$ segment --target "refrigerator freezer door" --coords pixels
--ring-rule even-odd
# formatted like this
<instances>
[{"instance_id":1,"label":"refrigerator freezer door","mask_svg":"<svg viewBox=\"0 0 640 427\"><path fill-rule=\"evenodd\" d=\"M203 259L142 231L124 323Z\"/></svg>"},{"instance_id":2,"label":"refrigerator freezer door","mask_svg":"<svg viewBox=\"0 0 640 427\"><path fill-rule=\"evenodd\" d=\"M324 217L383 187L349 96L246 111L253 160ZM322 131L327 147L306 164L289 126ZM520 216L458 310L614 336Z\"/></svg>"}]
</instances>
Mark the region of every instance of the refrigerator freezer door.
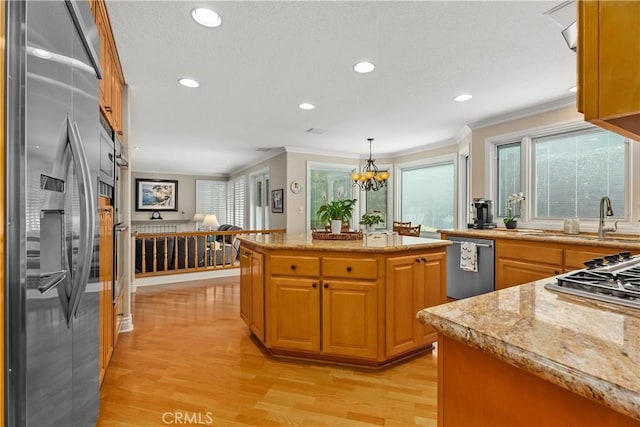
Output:
<instances>
[{"instance_id":1,"label":"refrigerator freezer door","mask_svg":"<svg viewBox=\"0 0 640 427\"><path fill-rule=\"evenodd\" d=\"M27 266L26 278L25 324L26 369L21 370L26 397L23 410L24 424L35 426L86 426L96 424L99 403L98 364L98 267L92 260L96 252L96 193L99 145L98 138L98 96L94 52L87 51L88 42L78 27L83 18L73 15L89 4L57 1L28 1L26 5L26 50L25 145ZM85 23L79 27L92 27L93 22Z\"/></svg>"}]
</instances>

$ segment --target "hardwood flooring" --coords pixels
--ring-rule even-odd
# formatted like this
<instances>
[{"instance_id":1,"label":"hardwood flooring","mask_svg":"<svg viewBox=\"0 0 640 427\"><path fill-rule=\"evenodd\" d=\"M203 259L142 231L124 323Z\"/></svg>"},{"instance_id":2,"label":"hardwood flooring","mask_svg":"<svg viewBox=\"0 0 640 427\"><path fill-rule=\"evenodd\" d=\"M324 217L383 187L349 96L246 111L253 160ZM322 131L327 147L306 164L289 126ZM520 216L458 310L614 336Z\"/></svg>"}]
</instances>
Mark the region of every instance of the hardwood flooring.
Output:
<instances>
[{"instance_id":1,"label":"hardwood flooring","mask_svg":"<svg viewBox=\"0 0 640 427\"><path fill-rule=\"evenodd\" d=\"M264 354L239 317L239 277L138 288L133 300L134 332L121 334L101 390L101 406L98 426L160 426L164 425L265 426L289 425L312 426L328 425L341 426L435 426L437 410L437 360L435 354L428 353L391 368L377 371L318 363L276 359Z\"/></svg>"}]
</instances>

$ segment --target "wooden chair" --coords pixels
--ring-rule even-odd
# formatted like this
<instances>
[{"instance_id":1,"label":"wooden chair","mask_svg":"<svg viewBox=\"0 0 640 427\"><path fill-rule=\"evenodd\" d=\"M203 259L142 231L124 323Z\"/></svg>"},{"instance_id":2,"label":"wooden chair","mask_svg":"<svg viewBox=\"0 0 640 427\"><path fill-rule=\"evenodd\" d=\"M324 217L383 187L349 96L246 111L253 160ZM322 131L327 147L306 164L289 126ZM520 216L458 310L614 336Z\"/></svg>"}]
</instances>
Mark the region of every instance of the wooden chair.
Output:
<instances>
[{"instance_id":1,"label":"wooden chair","mask_svg":"<svg viewBox=\"0 0 640 427\"><path fill-rule=\"evenodd\" d=\"M420 236L420 233L421 225L416 225L418 226L408 227L398 227L398 231L397 231L399 235L412 236Z\"/></svg>"},{"instance_id":2,"label":"wooden chair","mask_svg":"<svg viewBox=\"0 0 640 427\"><path fill-rule=\"evenodd\" d=\"M406 222L394 221L393 222L393 230L394 232L398 232L400 227L401 228L411 227L411 221Z\"/></svg>"}]
</instances>

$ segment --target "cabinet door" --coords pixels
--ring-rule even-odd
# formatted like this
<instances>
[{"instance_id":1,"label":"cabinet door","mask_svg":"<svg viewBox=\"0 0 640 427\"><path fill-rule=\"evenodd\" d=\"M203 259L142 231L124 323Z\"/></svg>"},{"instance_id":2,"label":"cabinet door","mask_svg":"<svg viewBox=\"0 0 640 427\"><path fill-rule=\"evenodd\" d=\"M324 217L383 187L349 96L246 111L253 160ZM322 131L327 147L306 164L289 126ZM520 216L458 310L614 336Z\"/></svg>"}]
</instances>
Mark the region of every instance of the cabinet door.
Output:
<instances>
[{"instance_id":1,"label":"cabinet door","mask_svg":"<svg viewBox=\"0 0 640 427\"><path fill-rule=\"evenodd\" d=\"M323 353L329 354L362 358L377 358L378 311L377 304L377 286L375 281L352 281L324 280L322 291L322 343Z\"/></svg>"},{"instance_id":2,"label":"cabinet door","mask_svg":"<svg viewBox=\"0 0 640 427\"><path fill-rule=\"evenodd\" d=\"M421 283L423 279L423 266L419 256L407 256L387 259L386 308L386 357L403 353L422 345L422 332L423 326L416 320L417 306L416 302L424 300L424 292Z\"/></svg>"},{"instance_id":3,"label":"cabinet door","mask_svg":"<svg viewBox=\"0 0 640 427\"><path fill-rule=\"evenodd\" d=\"M422 298L419 299L420 304L418 306L416 312L428 307L435 306L446 302L446 252L427 254L421 258L423 274ZM422 344L429 344L437 341L437 331L430 326L423 326L422 331Z\"/></svg>"},{"instance_id":4,"label":"cabinet door","mask_svg":"<svg viewBox=\"0 0 640 427\"><path fill-rule=\"evenodd\" d=\"M577 103L579 111L583 112L586 120L612 131L637 140L640 134L640 61L640 1L601 1L583 0L578 2L578 98Z\"/></svg>"},{"instance_id":5,"label":"cabinet door","mask_svg":"<svg viewBox=\"0 0 640 427\"><path fill-rule=\"evenodd\" d=\"M112 55L113 64L112 65L112 83L111 87L112 93L111 99L112 103L112 112L113 130L122 136L122 82L117 71L118 67L115 55Z\"/></svg>"},{"instance_id":6,"label":"cabinet door","mask_svg":"<svg viewBox=\"0 0 640 427\"><path fill-rule=\"evenodd\" d=\"M270 300L268 309L270 315L268 321L268 338L269 347L277 347L291 350L320 351L320 291L317 279L276 277L271 276L269 286Z\"/></svg>"},{"instance_id":7,"label":"cabinet door","mask_svg":"<svg viewBox=\"0 0 640 427\"><path fill-rule=\"evenodd\" d=\"M530 282L550 277L561 273L562 268L557 266L550 266L533 262L519 261L508 259L498 258L496 265L496 291L505 288Z\"/></svg>"},{"instance_id":8,"label":"cabinet door","mask_svg":"<svg viewBox=\"0 0 640 427\"><path fill-rule=\"evenodd\" d=\"M253 251L250 262L251 267L250 276L250 287L251 291L250 300L250 329L262 343L265 337L264 304L264 255Z\"/></svg>"},{"instance_id":9,"label":"cabinet door","mask_svg":"<svg viewBox=\"0 0 640 427\"><path fill-rule=\"evenodd\" d=\"M242 249L240 256L240 268L241 272L240 277L240 316L249 328L251 325L250 321L251 311L251 272L252 266L251 259L254 252L247 249Z\"/></svg>"}]
</instances>

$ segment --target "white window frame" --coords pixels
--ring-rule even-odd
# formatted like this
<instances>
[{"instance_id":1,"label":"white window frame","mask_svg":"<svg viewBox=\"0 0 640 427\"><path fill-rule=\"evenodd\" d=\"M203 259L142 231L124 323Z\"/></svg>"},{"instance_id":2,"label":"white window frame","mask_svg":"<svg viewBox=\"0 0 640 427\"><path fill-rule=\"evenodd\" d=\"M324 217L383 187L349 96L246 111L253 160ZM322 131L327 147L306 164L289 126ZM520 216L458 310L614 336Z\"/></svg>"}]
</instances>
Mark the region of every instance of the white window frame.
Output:
<instances>
[{"instance_id":1,"label":"white window frame","mask_svg":"<svg viewBox=\"0 0 640 427\"><path fill-rule=\"evenodd\" d=\"M526 198L521 207L521 215L518 220L519 228L530 228L556 230L563 230L563 219L535 219L533 213L533 207L530 195L534 194L535 181L533 175L533 140L558 134L594 129L606 130L583 121L574 121L539 127L491 137L485 139L485 194L494 201L497 196L497 147L501 145L521 142L521 186ZM626 138L627 154L627 164L625 180L627 188L625 190L626 206L613 206L614 211L624 210L624 219L618 221L618 228L619 232L638 233L637 223L640 210L640 185L634 185L640 177L640 149L637 144ZM594 232L598 229L598 219L580 219L580 230ZM504 227L502 217L498 217L494 210L494 221L500 227ZM607 223L611 226L613 221L606 219Z\"/></svg>"},{"instance_id":2,"label":"white window frame","mask_svg":"<svg viewBox=\"0 0 640 427\"><path fill-rule=\"evenodd\" d=\"M307 161L306 168L306 187L308 190L306 200L306 210L307 214L305 220L306 231L311 229L310 219L311 211L310 201L311 193L311 169L317 170L316 169L328 171L345 172L351 173L359 167L356 165L310 161ZM351 187L351 198L356 198L358 201L353 211L355 216L360 210L359 191L352 186ZM352 219L352 225L354 220L356 218Z\"/></svg>"},{"instance_id":3,"label":"white window frame","mask_svg":"<svg viewBox=\"0 0 640 427\"><path fill-rule=\"evenodd\" d=\"M270 168L266 167L249 175L250 189L249 194L250 200L249 207L250 205L249 223L251 229L257 229L255 216L256 210L255 202L256 196L256 184L259 179L262 179L263 185L263 204L264 202L263 211L263 222L264 226L263 229L268 229L270 224L270 195L265 186L266 180L270 180Z\"/></svg>"},{"instance_id":4,"label":"white window frame","mask_svg":"<svg viewBox=\"0 0 640 427\"><path fill-rule=\"evenodd\" d=\"M458 160L458 153L453 153L440 156L401 163L396 164L395 173L396 177L395 184L395 194L399 195L395 199L395 207L394 212L398 213L398 217L393 220L402 220L401 202L402 198L402 173L403 169L414 169L424 167L429 167L448 164L453 164L454 171L453 210L454 217L453 224L459 224L459 208L460 202L459 197Z\"/></svg>"}]
</instances>

